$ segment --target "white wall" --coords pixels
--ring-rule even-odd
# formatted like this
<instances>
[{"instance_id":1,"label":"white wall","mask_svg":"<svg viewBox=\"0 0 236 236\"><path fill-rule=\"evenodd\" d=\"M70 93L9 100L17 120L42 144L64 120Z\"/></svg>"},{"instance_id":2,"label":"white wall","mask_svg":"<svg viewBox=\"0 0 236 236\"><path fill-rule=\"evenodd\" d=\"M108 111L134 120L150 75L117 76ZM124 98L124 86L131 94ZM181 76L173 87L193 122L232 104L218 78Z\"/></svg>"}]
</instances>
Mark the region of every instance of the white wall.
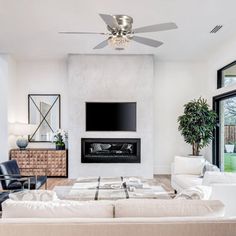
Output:
<instances>
[{"instance_id":1,"label":"white wall","mask_svg":"<svg viewBox=\"0 0 236 236\"><path fill-rule=\"evenodd\" d=\"M208 88L208 92L211 97L219 94L227 92L232 90L236 90L236 85L227 86L227 87L221 89L217 89L217 85L216 81L217 75L217 70L218 70L230 63L234 61L236 61L236 34L235 37L230 38L228 41L221 44L221 47L218 47L217 50L213 51L209 57L207 67L209 72L208 73L208 77L206 81L206 85Z\"/></svg>"},{"instance_id":2,"label":"white wall","mask_svg":"<svg viewBox=\"0 0 236 236\"><path fill-rule=\"evenodd\" d=\"M13 86L15 83L15 62L13 58L9 55L5 54L5 55L0 56L0 95L1 93L0 100L0 151L1 149L0 161L7 161L9 157L8 156L8 152L9 148L10 138L8 126L9 118L13 115L10 111L10 107L12 106L14 98L14 93L12 93Z\"/></svg>"},{"instance_id":3,"label":"white wall","mask_svg":"<svg viewBox=\"0 0 236 236\"><path fill-rule=\"evenodd\" d=\"M28 114L27 95L31 93L60 93L62 96L62 127L68 131L71 122L77 122L79 127L75 127L74 131L74 135L70 133L69 139L75 140L76 144L69 147L71 150L69 158L70 162L70 172L74 175L77 170L77 165L80 165L80 137L91 136L83 132L84 127L80 124L85 121L83 111L75 109L74 114L68 118L68 108L72 103L79 106L77 99L81 99L81 97L91 98L89 95L94 93L93 87L100 95L91 99L122 101L132 100L132 91L136 91L131 87L127 90L130 95L124 96L125 89L122 88L120 93L113 95L113 90L107 88L105 93L100 90L98 86L88 82L85 78L97 77L98 73L94 68L100 71L103 66L94 65L92 56L85 56L85 63L77 63L73 66L77 68L75 80L79 79L79 85L75 87L71 85L68 93L68 85L67 64L65 60L27 61L17 61L15 72L15 79L10 81L10 96L8 114L8 120L11 122L27 122ZM155 75L153 87L154 95L154 100L150 98L150 104L144 107L142 112L148 114L146 107L150 107L153 101L154 101L154 132L155 136L154 143L154 173L169 173L170 164L175 154L186 155L191 153L191 147L184 142L183 138L178 131L177 118L183 111L183 105L190 100L200 96L209 97L210 86L205 86L209 77L207 68L205 63L175 62L165 62L159 61L155 57ZM99 78L109 81L112 79L116 81L116 88L118 88L121 80L127 87L131 86L127 78L134 74L130 73L137 70L133 68L140 67L137 73L135 71L134 76L140 75L140 86L145 88L146 79L145 75L139 74L143 67L136 66L134 61L122 63L122 68L115 66L111 56L103 56L105 61L110 61L110 67L104 66L102 74ZM40 144L30 144L29 147L54 147L54 144ZM89 167L95 174L102 169L95 167ZM85 73L82 83L78 76L81 71ZM79 174L81 175L87 172L87 167L85 167ZM102 85L104 90L110 83L104 82ZM15 140L11 138L11 147L15 147ZM134 165L132 168L136 169L139 176L141 172ZM130 134L130 137L138 137L139 135ZM210 151L208 151L207 158L210 158ZM146 97L150 92L144 91ZM149 171L152 175L152 170L146 170L145 173ZM76 96L74 99L71 98L72 94ZM151 161L149 167L153 169ZM122 137L122 132L117 136ZM116 77L119 73L121 77ZM70 96L70 100L68 102L68 96ZM77 150L73 152L73 147ZM129 169L125 169L126 174ZM101 61L96 58L95 61ZM86 71L90 70L91 74ZM77 114L80 118L79 122ZM149 65L152 65L152 60ZM209 100L210 105L212 100Z\"/></svg>"},{"instance_id":4,"label":"white wall","mask_svg":"<svg viewBox=\"0 0 236 236\"><path fill-rule=\"evenodd\" d=\"M67 102L67 67L66 60L38 60L33 61L17 61L16 64L15 80L11 87L11 94L12 100L9 106L9 122L19 122L28 123L28 94L61 94L61 112L62 128L67 130L68 119ZM30 143L28 147L54 147L54 144L48 143ZM11 147L15 147L15 140L11 139Z\"/></svg>"},{"instance_id":5,"label":"white wall","mask_svg":"<svg viewBox=\"0 0 236 236\"><path fill-rule=\"evenodd\" d=\"M1 153L0 158L0 162L5 161L8 159L8 117L7 113L8 107L8 93L7 95L8 87L8 57L6 56L0 56L0 147Z\"/></svg>"},{"instance_id":6,"label":"white wall","mask_svg":"<svg viewBox=\"0 0 236 236\"><path fill-rule=\"evenodd\" d=\"M120 176L124 175L152 177L153 173L153 80L153 57L150 55L73 55L69 57L68 67L69 73L69 115L70 119L69 126L69 169L70 177L87 176ZM137 132L85 132L85 101L104 102L137 102ZM102 163L98 164L81 164L81 137L88 138L141 138L141 164L122 164L116 163L106 164Z\"/></svg>"},{"instance_id":7,"label":"white wall","mask_svg":"<svg viewBox=\"0 0 236 236\"><path fill-rule=\"evenodd\" d=\"M201 96L206 97L208 88L204 85L207 78L207 71L204 63L190 62L163 62L156 60L155 71L154 101L155 121L155 130L154 169L154 173L163 174L170 173L170 165L175 155L185 155L191 154L191 146L185 143L183 138L178 130L177 117L183 114L183 105L193 99L198 98ZM201 153L207 156L205 158L211 159L204 149ZM211 100L207 101L211 104Z\"/></svg>"},{"instance_id":8,"label":"white wall","mask_svg":"<svg viewBox=\"0 0 236 236\"><path fill-rule=\"evenodd\" d=\"M232 90L236 90L236 85L232 85L221 89L217 89L217 70L236 60L236 36L223 43L222 46L211 52L207 58L203 59L201 63L193 62L187 62L175 61L163 62L156 60L155 71L155 103L155 134L154 167L154 173L170 173L170 164L175 155L186 155L192 152L190 145L186 144L183 139L178 130L177 117L183 113L183 105L194 98L201 96L208 99L208 102L211 107L212 103L212 97ZM210 145L201 152L208 160L212 161L212 147Z\"/></svg>"}]
</instances>

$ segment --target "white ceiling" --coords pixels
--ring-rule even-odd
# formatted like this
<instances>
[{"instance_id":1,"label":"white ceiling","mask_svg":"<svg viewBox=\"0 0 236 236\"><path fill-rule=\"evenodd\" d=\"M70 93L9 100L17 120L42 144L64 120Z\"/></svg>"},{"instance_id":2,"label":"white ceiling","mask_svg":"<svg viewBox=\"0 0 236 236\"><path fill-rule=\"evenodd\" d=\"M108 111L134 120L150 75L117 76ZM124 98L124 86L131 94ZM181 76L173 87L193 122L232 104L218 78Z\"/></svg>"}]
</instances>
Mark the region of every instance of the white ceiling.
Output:
<instances>
[{"instance_id":1,"label":"white ceiling","mask_svg":"<svg viewBox=\"0 0 236 236\"><path fill-rule=\"evenodd\" d=\"M156 54L160 60L196 60L205 58L208 52L215 49L228 40L235 33L236 25L236 0L115 0L16 0L0 0L0 53L11 53L17 58L37 59L48 58L59 58L64 57L69 53L85 53L92 54L96 53L109 54L113 53L130 54ZM118 52L108 46L104 49L96 50L91 49L106 38L102 35L60 35L57 31L85 31L106 32L106 26L97 14L99 13L114 14L126 14L132 16L134 19L133 27L139 27L147 25L168 22L175 22L179 28L171 31L141 34L145 36L165 42L160 48L153 48L133 42L129 46L125 51ZM216 24L222 24L224 27L216 34L210 34L209 32Z\"/></svg>"}]
</instances>

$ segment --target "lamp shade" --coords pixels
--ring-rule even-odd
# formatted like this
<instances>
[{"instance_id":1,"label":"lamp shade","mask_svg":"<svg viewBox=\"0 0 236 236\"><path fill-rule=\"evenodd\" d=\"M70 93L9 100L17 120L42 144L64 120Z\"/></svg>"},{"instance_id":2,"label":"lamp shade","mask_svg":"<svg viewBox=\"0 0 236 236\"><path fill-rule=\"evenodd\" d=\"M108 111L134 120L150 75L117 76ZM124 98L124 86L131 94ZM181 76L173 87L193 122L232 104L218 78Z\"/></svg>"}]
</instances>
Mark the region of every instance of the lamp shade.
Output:
<instances>
[{"instance_id":1,"label":"lamp shade","mask_svg":"<svg viewBox=\"0 0 236 236\"><path fill-rule=\"evenodd\" d=\"M36 125L23 123L13 123L11 124L10 125L10 133L17 136L21 136L28 135L32 134L35 130L36 129Z\"/></svg>"}]
</instances>

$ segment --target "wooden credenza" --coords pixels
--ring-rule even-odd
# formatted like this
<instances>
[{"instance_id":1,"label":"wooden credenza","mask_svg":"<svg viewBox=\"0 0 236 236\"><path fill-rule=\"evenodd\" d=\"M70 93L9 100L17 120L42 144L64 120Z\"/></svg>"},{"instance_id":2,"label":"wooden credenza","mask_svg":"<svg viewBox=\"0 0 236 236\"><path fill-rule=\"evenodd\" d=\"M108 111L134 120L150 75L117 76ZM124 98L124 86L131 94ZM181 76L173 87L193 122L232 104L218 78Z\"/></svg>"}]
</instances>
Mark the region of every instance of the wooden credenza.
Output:
<instances>
[{"instance_id":1,"label":"wooden credenza","mask_svg":"<svg viewBox=\"0 0 236 236\"><path fill-rule=\"evenodd\" d=\"M44 149L27 149L23 150L17 149L13 149L11 150L10 151L10 159L12 160L16 160L21 170L21 174L24 175L29 175L30 168L31 170L32 168L34 176L35 175L45 175L45 169L46 171L46 175L49 177L62 177L67 178L68 176L68 151L66 150Z\"/></svg>"}]
</instances>

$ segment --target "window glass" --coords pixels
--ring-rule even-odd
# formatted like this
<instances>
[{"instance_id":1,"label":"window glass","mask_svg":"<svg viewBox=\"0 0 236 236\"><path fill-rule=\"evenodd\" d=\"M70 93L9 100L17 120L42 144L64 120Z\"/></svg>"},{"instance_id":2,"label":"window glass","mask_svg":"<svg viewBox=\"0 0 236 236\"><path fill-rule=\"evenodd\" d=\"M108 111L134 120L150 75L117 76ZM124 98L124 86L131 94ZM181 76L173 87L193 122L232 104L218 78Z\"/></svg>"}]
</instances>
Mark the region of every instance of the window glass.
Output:
<instances>
[{"instance_id":1,"label":"window glass","mask_svg":"<svg viewBox=\"0 0 236 236\"><path fill-rule=\"evenodd\" d=\"M226 87L236 83L236 65L234 65L224 70L222 70L221 77L221 87Z\"/></svg>"}]
</instances>

